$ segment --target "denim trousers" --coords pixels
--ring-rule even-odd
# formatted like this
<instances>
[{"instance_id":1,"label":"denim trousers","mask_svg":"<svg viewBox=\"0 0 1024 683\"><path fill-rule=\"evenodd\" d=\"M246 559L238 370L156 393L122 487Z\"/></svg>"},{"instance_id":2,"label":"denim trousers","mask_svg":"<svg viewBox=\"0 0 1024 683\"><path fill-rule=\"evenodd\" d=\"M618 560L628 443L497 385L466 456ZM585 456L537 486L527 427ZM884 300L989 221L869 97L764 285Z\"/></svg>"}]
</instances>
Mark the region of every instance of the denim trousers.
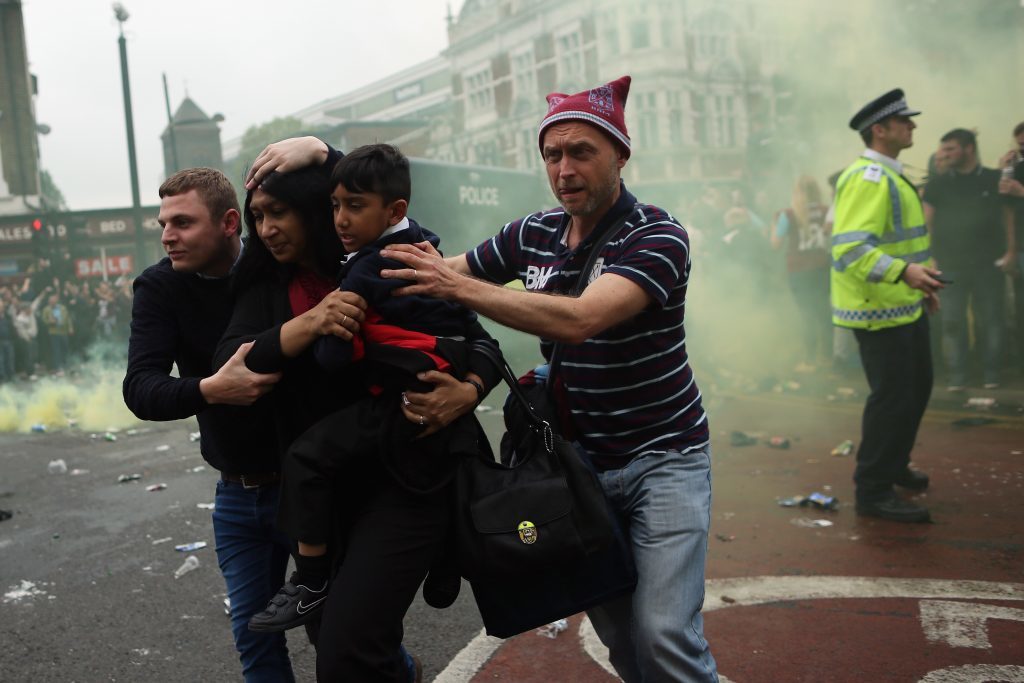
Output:
<instances>
[{"instance_id":1,"label":"denim trousers","mask_svg":"<svg viewBox=\"0 0 1024 683\"><path fill-rule=\"evenodd\" d=\"M969 340L968 303L973 314L976 349L981 357L984 383L999 383L1003 335L1006 316L1004 311L1006 275L994 265L976 269L946 270L944 275L954 281L941 292L942 347L947 371L947 385L963 386L967 384L969 361Z\"/></svg>"},{"instance_id":2,"label":"denim trousers","mask_svg":"<svg viewBox=\"0 0 1024 683\"><path fill-rule=\"evenodd\" d=\"M290 542L274 525L278 505L279 487L274 485L246 489L239 483L220 480L217 485L213 523L218 563L225 580L230 601L232 630L246 683L277 683L294 681L284 633L258 633L247 630L248 621L257 612L263 610L285 581L285 574L290 554Z\"/></svg>"},{"instance_id":3,"label":"denim trousers","mask_svg":"<svg viewBox=\"0 0 1024 683\"><path fill-rule=\"evenodd\" d=\"M613 508L619 513L630 538L638 574L636 592L587 611L600 640L609 648L611 664L626 683L671 681L718 682L716 663L703 634L704 581L711 499L710 444L684 454L674 451L639 456L621 469L601 472L597 475Z\"/></svg>"}]
</instances>

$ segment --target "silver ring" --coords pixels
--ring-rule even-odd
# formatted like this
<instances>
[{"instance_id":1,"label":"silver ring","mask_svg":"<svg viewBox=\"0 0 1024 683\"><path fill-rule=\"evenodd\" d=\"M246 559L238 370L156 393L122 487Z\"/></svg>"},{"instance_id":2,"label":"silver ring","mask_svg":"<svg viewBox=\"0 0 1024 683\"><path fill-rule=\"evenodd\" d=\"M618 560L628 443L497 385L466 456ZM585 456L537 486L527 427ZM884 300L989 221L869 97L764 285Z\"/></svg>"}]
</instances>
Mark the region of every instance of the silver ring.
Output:
<instances>
[{"instance_id":1,"label":"silver ring","mask_svg":"<svg viewBox=\"0 0 1024 683\"><path fill-rule=\"evenodd\" d=\"M425 416L421 416L423 415L419 416L419 424L421 425L425 425L427 421L426 420Z\"/></svg>"},{"instance_id":2,"label":"silver ring","mask_svg":"<svg viewBox=\"0 0 1024 683\"><path fill-rule=\"evenodd\" d=\"M348 318L347 314L343 314L343 319L342 317L341 325L344 325Z\"/></svg>"},{"instance_id":3,"label":"silver ring","mask_svg":"<svg viewBox=\"0 0 1024 683\"><path fill-rule=\"evenodd\" d=\"M414 269L413 270L413 278L414 280L418 280L418 271Z\"/></svg>"}]
</instances>

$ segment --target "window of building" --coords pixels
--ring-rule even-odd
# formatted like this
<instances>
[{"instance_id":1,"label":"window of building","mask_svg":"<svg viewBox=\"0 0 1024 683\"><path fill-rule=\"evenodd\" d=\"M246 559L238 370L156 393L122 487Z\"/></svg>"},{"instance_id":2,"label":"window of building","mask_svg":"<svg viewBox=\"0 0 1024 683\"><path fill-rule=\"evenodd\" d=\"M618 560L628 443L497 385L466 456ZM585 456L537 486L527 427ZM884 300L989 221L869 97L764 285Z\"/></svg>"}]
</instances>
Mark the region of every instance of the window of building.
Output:
<instances>
[{"instance_id":1,"label":"window of building","mask_svg":"<svg viewBox=\"0 0 1024 683\"><path fill-rule=\"evenodd\" d=\"M601 47L605 54L609 56L616 56L620 54L619 36L618 27L614 25L610 25L604 29L602 37L602 43Z\"/></svg>"},{"instance_id":2,"label":"window of building","mask_svg":"<svg viewBox=\"0 0 1024 683\"><path fill-rule=\"evenodd\" d=\"M731 43L732 27L731 21L727 16L717 12L713 12L699 18L695 24L696 44L698 56L703 59L723 58L729 56L732 51Z\"/></svg>"},{"instance_id":3,"label":"window of building","mask_svg":"<svg viewBox=\"0 0 1024 683\"><path fill-rule=\"evenodd\" d=\"M634 49L643 49L651 46L649 23L645 20L631 22L630 27L631 47Z\"/></svg>"},{"instance_id":4,"label":"window of building","mask_svg":"<svg viewBox=\"0 0 1024 683\"><path fill-rule=\"evenodd\" d=\"M736 116L735 97L728 95L718 95L713 98L714 105L716 110L717 145L728 147L736 145Z\"/></svg>"},{"instance_id":5,"label":"window of building","mask_svg":"<svg viewBox=\"0 0 1024 683\"><path fill-rule=\"evenodd\" d=\"M556 55L558 67L558 79L563 82L581 77L584 73L584 63L582 47L582 38L579 30L560 35L556 39Z\"/></svg>"},{"instance_id":6,"label":"window of building","mask_svg":"<svg viewBox=\"0 0 1024 683\"><path fill-rule=\"evenodd\" d=\"M479 111L491 108L493 104L493 82L490 65L469 74L464 78L465 82L469 111Z\"/></svg>"},{"instance_id":7,"label":"window of building","mask_svg":"<svg viewBox=\"0 0 1024 683\"><path fill-rule=\"evenodd\" d=\"M638 109L636 138L640 147L647 148L657 147L660 143L660 135L658 123L657 97L656 93L641 93L636 97Z\"/></svg>"},{"instance_id":8,"label":"window of building","mask_svg":"<svg viewBox=\"0 0 1024 683\"><path fill-rule=\"evenodd\" d=\"M511 59L514 78L514 97L519 98L526 98L531 100L537 96L537 87L534 57L532 49L512 55Z\"/></svg>"},{"instance_id":9,"label":"window of building","mask_svg":"<svg viewBox=\"0 0 1024 683\"><path fill-rule=\"evenodd\" d=\"M669 143L674 146L678 146L684 144L684 123L683 100L680 92L676 91L670 91L666 93L668 116L668 131Z\"/></svg>"},{"instance_id":10,"label":"window of building","mask_svg":"<svg viewBox=\"0 0 1024 683\"><path fill-rule=\"evenodd\" d=\"M540 155L538 143L537 130L534 126L521 130L519 138L520 142L519 147L519 168L524 169L536 169L540 164Z\"/></svg>"}]
</instances>

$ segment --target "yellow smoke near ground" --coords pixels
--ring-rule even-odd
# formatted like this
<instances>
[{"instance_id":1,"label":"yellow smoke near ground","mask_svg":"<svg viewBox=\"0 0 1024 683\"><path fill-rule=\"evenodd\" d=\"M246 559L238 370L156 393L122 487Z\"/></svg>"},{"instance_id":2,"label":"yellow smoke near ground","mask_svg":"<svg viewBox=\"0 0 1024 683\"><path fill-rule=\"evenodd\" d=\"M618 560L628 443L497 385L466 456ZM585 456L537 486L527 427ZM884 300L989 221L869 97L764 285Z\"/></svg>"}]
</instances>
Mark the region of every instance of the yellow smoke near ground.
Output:
<instances>
[{"instance_id":1,"label":"yellow smoke near ground","mask_svg":"<svg viewBox=\"0 0 1024 683\"><path fill-rule=\"evenodd\" d=\"M43 425L47 431L66 429L72 426L89 431L98 431L110 428L123 428L139 423L138 419L124 405L121 390L123 370L86 365L75 376L62 378L46 377L34 382L3 386L0 390L0 432L29 432L37 425Z\"/></svg>"}]
</instances>

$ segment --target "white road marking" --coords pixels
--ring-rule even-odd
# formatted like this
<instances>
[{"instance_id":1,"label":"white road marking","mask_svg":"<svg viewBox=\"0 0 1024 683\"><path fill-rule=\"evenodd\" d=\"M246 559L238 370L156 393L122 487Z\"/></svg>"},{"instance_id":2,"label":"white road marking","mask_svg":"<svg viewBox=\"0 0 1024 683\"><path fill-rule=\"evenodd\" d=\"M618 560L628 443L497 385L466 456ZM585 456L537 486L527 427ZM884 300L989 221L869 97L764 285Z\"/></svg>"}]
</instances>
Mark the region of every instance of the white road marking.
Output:
<instances>
[{"instance_id":1,"label":"white road marking","mask_svg":"<svg viewBox=\"0 0 1024 683\"><path fill-rule=\"evenodd\" d=\"M982 603L970 603L947 601L932 600L920 602L920 612L922 625L926 638L933 642L941 642L953 647L989 649L990 645L988 637L987 620L992 619L1001 619L1017 621L1024 621L1024 609L990 605Z\"/></svg>"},{"instance_id":2,"label":"white road marking","mask_svg":"<svg viewBox=\"0 0 1024 683\"><path fill-rule=\"evenodd\" d=\"M854 598L869 599L898 598L982 600L1024 600L1024 584L982 581L826 576L763 576L710 580L706 581L705 612L734 607L751 606L781 601ZM488 636L482 631L461 651L435 680L439 683L467 683L478 672L503 641ZM1024 667L995 667L986 665L975 667L954 667L930 673L921 683L980 683L987 680L996 683L1024 683ZM588 619L584 618L579 631L584 650L597 663L614 676L614 671L608 661L606 648L601 644ZM977 678L997 669L1003 678ZM729 683L729 679L720 675L721 683ZM928 678L934 674L947 677ZM967 676L955 679L947 676Z\"/></svg>"},{"instance_id":3,"label":"white road marking","mask_svg":"<svg viewBox=\"0 0 1024 683\"><path fill-rule=\"evenodd\" d=\"M434 679L435 683L464 683L470 681L489 659L497 648L502 644L505 640L486 635L485 629L482 630L457 654L443 671Z\"/></svg>"},{"instance_id":4,"label":"white road marking","mask_svg":"<svg viewBox=\"0 0 1024 683\"><path fill-rule=\"evenodd\" d=\"M996 665L983 664L979 665L967 665L950 667L933 671L921 679L919 683L1024 683L1024 666L1012 665Z\"/></svg>"}]
</instances>

